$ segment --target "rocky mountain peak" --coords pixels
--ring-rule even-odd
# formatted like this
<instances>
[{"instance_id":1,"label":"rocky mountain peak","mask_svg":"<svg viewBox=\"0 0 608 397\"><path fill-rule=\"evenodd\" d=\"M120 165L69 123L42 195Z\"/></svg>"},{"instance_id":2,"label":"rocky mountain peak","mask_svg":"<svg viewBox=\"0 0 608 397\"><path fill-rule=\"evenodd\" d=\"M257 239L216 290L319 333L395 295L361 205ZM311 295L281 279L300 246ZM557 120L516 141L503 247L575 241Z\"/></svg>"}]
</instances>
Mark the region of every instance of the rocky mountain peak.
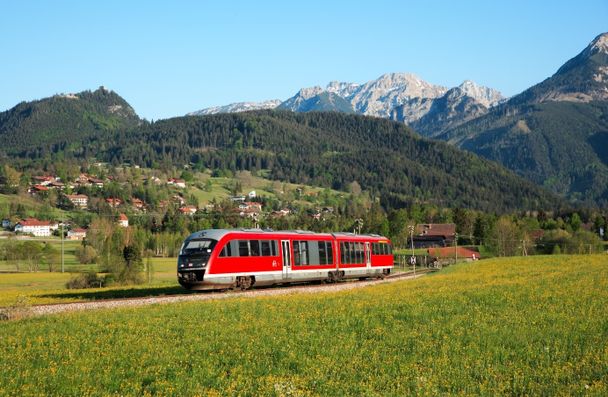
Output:
<instances>
[{"instance_id":1,"label":"rocky mountain peak","mask_svg":"<svg viewBox=\"0 0 608 397\"><path fill-rule=\"evenodd\" d=\"M464 82L450 91L457 90L461 92L461 93L474 99L478 102L489 108L499 103L505 99L503 95L498 91L494 89L476 84L475 82L469 80L465 80Z\"/></svg>"},{"instance_id":2,"label":"rocky mountain peak","mask_svg":"<svg viewBox=\"0 0 608 397\"><path fill-rule=\"evenodd\" d=\"M600 52L604 54L608 54L608 32L599 35L592 41L588 47L588 49L589 53L594 54Z\"/></svg>"},{"instance_id":3,"label":"rocky mountain peak","mask_svg":"<svg viewBox=\"0 0 608 397\"><path fill-rule=\"evenodd\" d=\"M309 87L300 89L296 96L298 96L305 100L311 98L320 94L324 91L322 87L318 86L312 86L314 87Z\"/></svg>"}]
</instances>

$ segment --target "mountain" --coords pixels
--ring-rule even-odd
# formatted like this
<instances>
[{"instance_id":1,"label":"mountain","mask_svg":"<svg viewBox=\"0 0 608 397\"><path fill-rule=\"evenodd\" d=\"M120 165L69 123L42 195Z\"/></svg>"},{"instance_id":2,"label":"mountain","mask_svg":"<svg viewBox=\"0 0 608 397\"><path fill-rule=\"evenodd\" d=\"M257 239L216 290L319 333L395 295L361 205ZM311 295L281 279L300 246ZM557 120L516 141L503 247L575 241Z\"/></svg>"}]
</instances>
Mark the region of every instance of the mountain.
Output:
<instances>
[{"instance_id":1,"label":"mountain","mask_svg":"<svg viewBox=\"0 0 608 397\"><path fill-rule=\"evenodd\" d=\"M245 102L233 103L228 105L222 106L218 106L206 108L198 111L193 112L186 114L189 116L197 116L213 114L224 113L233 113L256 110L273 109L280 105L282 101L277 99L260 102Z\"/></svg>"},{"instance_id":2,"label":"mountain","mask_svg":"<svg viewBox=\"0 0 608 397\"><path fill-rule=\"evenodd\" d=\"M43 147L51 145L69 145L80 137L124 129L133 128L141 122L132 107L122 98L111 90L101 87L95 91L86 91L75 94L62 94L40 100L29 102L22 102L11 109L0 113L0 140L2 150L8 153L17 154L30 150L34 147Z\"/></svg>"},{"instance_id":3,"label":"mountain","mask_svg":"<svg viewBox=\"0 0 608 397\"><path fill-rule=\"evenodd\" d=\"M551 77L489 110L487 114L441 133L436 137L500 163L521 175L556 192L580 201L592 201L601 205L608 205L608 108L608 32L595 38L581 53L567 62Z\"/></svg>"},{"instance_id":4,"label":"mountain","mask_svg":"<svg viewBox=\"0 0 608 397\"><path fill-rule=\"evenodd\" d=\"M471 81L465 81L460 86L450 89L442 96L435 98L414 98L395 108L391 113L391 119L404 122L423 135L429 137L434 137L449 129L457 126L487 113L489 108L499 103L505 98L496 90L478 85Z\"/></svg>"},{"instance_id":5,"label":"mountain","mask_svg":"<svg viewBox=\"0 0 608 397\"><path fill-rule=\"evenodd\" d=\"M355 113L350 103L339 95L335 93L322 90L320 87L313 87L311 88L300 90L295 96L289 99L278 106L277 109L288 110L296 112L325 111L333 111L347 113Z\"/></svg>"},{"instance_id":6,"label":"mountain","mask_svg":"<svg viewBox=\"0 0 608 397\"><path fill-rule=\"evenodd\" d=\"M332 81L324 88L317 86L302 89L276 107L275 101L269 101L268 106L258 107L266 109L275 108L298 112L321 111L334 111L359 114L377 117L388 118L410 124L426 135L434 135L481 114L481 108L465 104L460 97L458 103L453 102L455 97L467 96L467 103L473 99L485 109L492 107L504 99L498 91L467 81L451 90L444 87L428 83L412 73L387 73L374 80L361 84L346 82ZM232 113L247 110L253 110L258 104L247 106L243 104L234 104L226 106L210 108L188 114L199 115L221 113ZM427 117L426 122L420 122L421 118L432 111L432 116ZM442 100L433 106L434 99ZM449 93L450 97L442 98ZM448 112L442 115L442 111ZM456 94L452 90L457 90Z\"/></svg>"}]
</instances>

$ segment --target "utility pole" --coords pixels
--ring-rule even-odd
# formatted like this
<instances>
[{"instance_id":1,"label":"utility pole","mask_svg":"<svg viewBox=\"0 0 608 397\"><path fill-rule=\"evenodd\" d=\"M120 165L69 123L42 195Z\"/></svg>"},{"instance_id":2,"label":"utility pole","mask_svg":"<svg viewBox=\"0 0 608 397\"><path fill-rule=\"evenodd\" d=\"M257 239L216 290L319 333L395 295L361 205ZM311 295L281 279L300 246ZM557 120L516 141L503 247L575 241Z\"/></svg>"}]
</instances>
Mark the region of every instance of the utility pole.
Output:
<instances>
[{"instance_id":1,"label":"utility pole","mask_svg":"<svg viewBox=\"0 0 608 397\"><path fill-rule=\"evenodd\" d=\"M412 253L411 259L411 263L413 266L414 275L415 275L416 269L416 261L414 247L413 241L414 227L415 229L414 225L409 225L408 228L410 232L410 238Z\"/></svg>"},{"instance_id":2,"label":"utility pole","mask_svg":"<svg viewBox=\"0 0 608 397\"><path fill-rule=\"evenodd\" d=\"M455 233L455 263L457 262L458 258L458 233Z\"/></svg>"},{"instance_id":3,"label":"utility pole","mask_svg":"<svg viewBox=\"0 0 608 397\"><path fill-rule=\"evenodd\" d=\"M61 272L64 273L64 222L62 219L61 224Z\"/></svg>"}]
</instances>

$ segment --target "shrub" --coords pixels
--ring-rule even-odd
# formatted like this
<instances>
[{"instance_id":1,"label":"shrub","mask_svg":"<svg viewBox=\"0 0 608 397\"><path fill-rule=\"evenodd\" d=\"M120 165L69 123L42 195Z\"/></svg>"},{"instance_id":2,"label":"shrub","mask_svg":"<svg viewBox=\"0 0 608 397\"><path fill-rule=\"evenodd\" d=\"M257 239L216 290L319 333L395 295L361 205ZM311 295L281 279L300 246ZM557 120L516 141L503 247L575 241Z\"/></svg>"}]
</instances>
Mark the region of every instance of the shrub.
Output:
<instances>
[{"instance_id":1,"label":"shrub","mask_svg":"<svg viewBox=\"0 0 608 397\"><path fill-rule=\"evenodd\" d=\"M87 245L85 246L81 246L77 248L75 254L81 264L90 264L96 261L98 255L96 249L91 246Z\"/></svg>"},{"instance_id":2,"label":"shrub","mask_svg":"<svg viewBox=\"0 0 608 397\"><path fill-rule=\"evenodd\" d=\"M96 272L89 272L87 273L81 273L71 278L66 284L66 288L71 289L101 288L101 287L105 286L105 280L103 277L99 277Z\"/></svg>"}]
</instances>

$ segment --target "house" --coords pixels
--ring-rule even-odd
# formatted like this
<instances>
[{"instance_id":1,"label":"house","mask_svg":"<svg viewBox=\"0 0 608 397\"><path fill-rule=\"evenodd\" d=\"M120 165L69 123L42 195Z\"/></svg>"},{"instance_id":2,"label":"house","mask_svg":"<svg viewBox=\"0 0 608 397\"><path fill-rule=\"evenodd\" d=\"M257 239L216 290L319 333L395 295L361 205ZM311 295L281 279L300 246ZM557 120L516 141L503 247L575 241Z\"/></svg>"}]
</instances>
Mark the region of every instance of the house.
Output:
<instances>
[{"instance_id":1,"label":"house","mask_svg":"<svg viewBox=\"0 0 608 397\"><path fill-rule=\"evenodd\" d=\"M67 239L70 240L83 240L85 239L87 234L87 230L82 228L74 228L76 229L69 230L67 233Z\"/></svg>"},{"instance_id":2,"label":"house","mask_svg":"<svg viewBox=\"0 0 608 397\"><path fill-rule=\"evenodd\" d=\"M245 202L241 204L240 204L238 208L239 210L239 215L242 217L249 217L254 218L258 216L261 212L262 210L262 205L261 203L253 202Z\"/></svg>"},{"instance_id":3,"label":"house","mask_svg":"<svg viewBox=\"0 0 608 397\"><path fill-rule=\"evenodd\" d=\"M177 195L173 195L175 196L172 196L171 200L176 203L182 206L185 204L185 199L181 196Z\"/></svg>"},{"instance_id":4,"label":"house","mask_svg":"<svg viewBox=\"0 0 608 397\"><path fill-rule=\"evenodd\" d=\"M247 196L248 196L249 199L252 199L257 197L256 191L254 190L250 192L249 192Z\"/></svg>"},{"instance_id":5,"label":"house","mask_svg":"<svg viewBox=\"0 0 608 397\"><path fill-rule=\"evenodd\" d=\"M123 201L119 198L110 197L105 200L111 207L116 208L121 205L122 205Z\"/></svg>"},{"instance_id":6,"label":"house","mask_svg":"<svg viewBox=\"0 0 608 397\"><path fill-rule=\"evenodd\" d=\"M167 185L174 186L180 188L186 188L186 184L185 180L182 179L170 178L167 183Z\"/></svg>"},{"instance_id":7,"label":"house","mask_svg":"<svg viewBox=\"0 0 608 397\"><path fill-rule=\"evenodd\" d=\"M144 209L145 203L140 199L136 198L132 198L131 200L131 204L136 208L140 210Z\"/></svg>"},{"instance_id":8,"label":"house","mask_svg":"<svg viewBox=\"0 0 608 397\"><path fill-rule=\"evenodd\" d=\"M465 247L440 247L436 248L429 248L427 251L430 256L438 258L455 258L457 253L459 259L467 260L471 261L481 259L480 253L474 249Z\"/></svg>"},{"instance_id":9,"label":"house","mask_svg":"<svg viewBox=\"0 0 608 397\"><path fill-rule=\"evenodd\" d=\"M198 210L196 206L192 206L190 205L188 206L184 206L179 208L180 213L184 214L185 215L193 216L197 211Z\"/></svg>"},{"instance_id":10,"label":"house","mask_svg":"<svg viewBox=\"0 0 608 397\"><path fill-rule=\"evenodd\" d=\"M456 227L455 224L420 224L416 226L416 235L413 236L413 244L415 248L442 247L450 246L454 243L456 231Z\"/></svg>"},{"instance_id":11,"label":"house","mask_svg":"<svg viewBox=\"0 0 608 397\"><path fill-rule=\"evenodd\" d=\"M122 212L119 216L119 218L118 222L121 227L125 227L125 228L129 227L129 221L127 216L123 213Z\"/></svg>"},{"instance_id":12,"label":"house","mask_svg":"<svg viewBox=\"0 0 608 397\"><path fill-rule=\"evenodd\" d=\"M87 195L79 194L73 194L71 195L66 195L66 198L77 208L87 208L88 204L88 197Z\"/></svg>"},{"instance_id":13,"label":"house","mask_svg":"<svg viewBox=\"0 0 608 397\"><path fill-rule=\"evenodd\" d=\"M44 193L48 192L49 188L47 186L39 185L34 185L29 189L29 193L33 195Z\"/></svg>"},{"instance_id":14,"label":"house","mask_svg":"<svg viewBox=\"0 0 608 397\"><path fill-rule=\"evenodd\" d=\"M47 221L41 221L37 219L33 218L28 218L17 223L15 227L15 233L31 234L37 237L47 237L51 235L51 222Z\"/></svg>"},{"instance_id":15,"label":"house","mask_svg":"<svg viewBox=\"0 0 608 397\"><path fill-rule=\"evenodd\" d=\"M271 214L271 217L276 218L281 218L286 216L290 214L290 210L288 209L283 209L275 211L274 210Z\"/></svg>"},{"instance_id":16,"label":"house","mask_svg":"<svg viewBox=\"0 0 608 397\"><path fill-rule=\"evenodd\" d=\"M5 229L10 229L12 225L10 219L3 219L2 222L2 228Z\"/></svg>"},{"instance_id":17,"label":"house","mask_svg":"<svg viewBox=\"0 0 608 397\"><path fill-rule=\"evenodd\" d=\"M56 180L55 180L48 185L48 187L52 189L63 190L65 189L65 184Z\"/></svg>"},{"instance_id":18,"label":"house","mask_svg":"<svg viewBox=\"0 0 608 397\"><path fill-rule=\"evenodd\" d=\"M56 181L57 181L57 178L53 176L47 176L49 175L45 176L34 176L33 178L34 182L36 185L47 186Z\"/></svg>"}]
</instances>

